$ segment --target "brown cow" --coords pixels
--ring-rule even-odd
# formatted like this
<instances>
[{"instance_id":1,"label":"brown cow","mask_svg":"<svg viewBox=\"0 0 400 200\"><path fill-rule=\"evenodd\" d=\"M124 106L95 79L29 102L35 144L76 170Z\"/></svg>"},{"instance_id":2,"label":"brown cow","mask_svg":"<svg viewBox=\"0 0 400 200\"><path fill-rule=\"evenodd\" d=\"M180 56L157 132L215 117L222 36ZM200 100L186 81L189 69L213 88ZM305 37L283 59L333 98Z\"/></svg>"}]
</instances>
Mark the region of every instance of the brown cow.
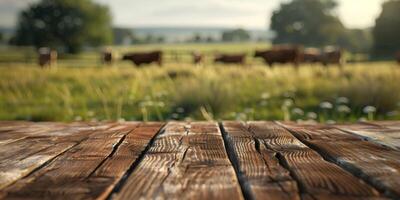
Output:
<instances>
[{"instance_id":1,"label":"brown cow","mask_svg":"<svg viewBox=\"0 0 400 200\"><path fill-rule=\"evenodd\" d=\"M112 51L108 50L106 50L102 52L102 63L104 64L108 64L108 65L112 64L113 60L113 55Z\"/></svg>"},{"instance_id":2,"label":"brown cow","mask_svg":"<svg viewBox=\"0 0 400 200\"><path fill-rule=\"evenodd\" d=\"M56 64L58 56L57 51L53 50L52 50L49 48L43 47L38 50L39 56L38 55L39 64L42 68L47 67L45 66L52 67L50 66Z\"/></svg>"},{"instance_id":3,"label":"brown cow","mask_svg":"<svg viewBox=\"0 0 400 200\"><path fill-rule=\"evenodd\" d=\"M264 59L265 62L271 67L272 67L274 63L283 63L281 64L288 63L292 63L297 67L300 61L301 54L300 52L300 48L296 46L293 46L285 45L283 46L274 46L272 49L263 51L256 51L254 57L258 57Z\"/></svg>"},{"instance_id":4,"label":"brown cow","mask_svg":"<svg viewBox=\"0 0 400 200\"><path fill-rule=\"evenodd\" d=\"M400 52L399 50L396 54L396 60L398 63L399 65L400 63Z\"/></svg>"},{"instance_id":5,"label":"brown cow","mask_svg":"<svg viewBox=\"0 0 400 200\"><path fill-rule=\"evenodd\" d=\"M326 47L323 52L322 57L321 55L321 60L322 64L326 66L329 64L337 64L340 66L344 65L343 64L343 52L340 48L332 47Z\"/></svg>"},{"instance_id":6,"label":"brown cow","mask_svg":"<svg viewBox=\"0 0 400 200\"><path fill-rule=\"evenodd\" d=\"M214 60L215 63L232 64L239 64L243 65L245 64L246 54L220 54L222 55L217 55Z\"/></svg>"},{"instance_id":7,"label":"brown cow","mask_svg":"<svg viewBox=\"0 0 400 200\"><path fill-rule=\"evenodd\" d=\"M158 63L159 66L162 66L162 52L160 51L153 51L155 52L141 53L133 53L125 54L122 59L123 60L127 60L132 61L135 65L140 66L144 64Z\"/></svg>"},{"instance_id":8,"label":"brown cow","mask_svg":"<svg viewBox=\"0 0 400 200\"><path fill-rule=\"evenodd\" d=\"M317 63L322 61L322 54L320 50L316 48L306 48L301 54L301 61L305 63Z\"/></svg>"},{"instance_id":9,"label":"brown cow","mask_svg":"<svg viewBox=\"0 0 400 200\"><path fill-rule=\"evenodd\" d=\"M202 63L204 59L204 57L201 53L197 52L192 52L193 59L193 63L196 65L198 65Z\"/></svg>"}]
</instances>

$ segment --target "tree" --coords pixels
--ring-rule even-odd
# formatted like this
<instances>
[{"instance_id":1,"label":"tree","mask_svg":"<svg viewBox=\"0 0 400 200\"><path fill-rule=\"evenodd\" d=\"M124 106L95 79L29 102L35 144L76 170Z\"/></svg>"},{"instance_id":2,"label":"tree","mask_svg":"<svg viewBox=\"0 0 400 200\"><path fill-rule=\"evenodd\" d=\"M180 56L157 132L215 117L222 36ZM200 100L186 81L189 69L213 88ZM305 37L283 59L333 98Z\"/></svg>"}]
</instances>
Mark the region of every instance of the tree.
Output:
<instances>
[{"instance_id":1,"label":"tree","mask_svg":"<svg viewBox=\"0 0 400 200\"><path fill-rule=\"evenodd\" d=\"M3 43L4 38L3 33L0 33L0 44Z\"/></svg>"},{"instance_id":2,"label":"tree","mask_svg":"<svg viewBox=\"0 0 400 200\"><path fill-rule=\"evenodd\" d=\"M345 38L343 38L344 41L340 45L344 47L348 50L352 52L360 53L364 53L365 54L370 53L372 47L373 41L372 34L372 30L373 29L370 28L366 29L349 29L346 31Z\"/></svg>"},{"instance_id":3,"label":"tree","mask_svg":"<svg viewBox=\"0 0 400 200\"><path fill-rule=\"evenodd\" d=\"M376 24L373 30L373 36L374 40L373 51L375 56L392 56L395 51L399 51L400 49L400 0L392 0L384 2L382 7L382 11L380 15L376 20Z\"/></svg>"},{"instance_id":4,"label":"tree","mask_svg":"<svg viewBox=\"0 0 400 200\"><path fill-rule=\"evenodd\" d=\"M222 41L227 42L241 42L250 40L251 36L250 35L246 30L242 29L236 29L232 30L224 31L222 34Z\"/></svg>"},{"instance_id":5,"label":"tree","mask_svg":"<svg viewBox=\"0 0 400 200\"><path fill-rule=\"evenodd\" d=\"M116 45L128 45L134 43L138 43L140 42L138 38L137 38L132 30L127 28L114 28L113 31L114 38L114 42L112 42Z\"/></svg>"},{"instance_id":6,"label":"tree","mask_svg":"<svg viewBox=\"0 0 400 200\"><path fill-rule=\"evenodd\" d=\"M199 43L203 41L203 39L201 35L202 34L196 33L195 33L191 41L197 43Z\"/></svg>"},{"instance_id":7,"label":"tree","mask_svg":"<svg viewBox=\"0 0 400 200\"><path fill-rule=\"evenodd\" d=\"M276 38L272 41L275 43L293 43L314 46L321 46L333 44L336 44L341 37L343 38L345 33L345 28L337 16L333 12L338 5L335 0L293 0L289 2L282 3L279 9L274 12L271 18L271 28L276 34Z\"/></svg>"},{"instance_id":8,"label":"tree","mask_svg":"<svg viewBox=\"0 0 400 200\"><path fill-rule=\"evenodd\" d=\"M38 48L44 46L48 46L54 48L62 47L66 51L70 53L78 53L83 46L97 46L112 43L112 38L111 17L108 7L95 3L90 0L43 0L32 5L26 10L20 13L15 36L13 40L16 45L32 45Z\"/></svg>"}]
</instances>

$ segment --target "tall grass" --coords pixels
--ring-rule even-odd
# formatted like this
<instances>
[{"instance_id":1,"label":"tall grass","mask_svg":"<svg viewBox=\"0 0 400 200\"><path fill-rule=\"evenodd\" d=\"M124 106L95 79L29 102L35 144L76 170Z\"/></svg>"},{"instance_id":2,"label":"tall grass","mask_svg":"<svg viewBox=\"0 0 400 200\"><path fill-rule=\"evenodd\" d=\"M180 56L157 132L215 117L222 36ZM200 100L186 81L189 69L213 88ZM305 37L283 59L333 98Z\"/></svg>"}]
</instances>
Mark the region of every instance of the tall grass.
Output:
<instances>
[{"instance_id":1,"label":"tall grass","mask_svg":"<svg viewBox=\"0 0 400 200\"><path fill-rule=\"evenodd\" d=\"M353 121L371 118L371 113L364 112L367 105L377 108L373 114L375 119L399 119L400 85L400 67L392 63L374 63L348 64L342 71L336 67L326 68L319 66L304 65L297 71L290 66L278 66L272 69L260 64L244 67L240 66L206 65L202 67L195 67L189 64L168 64L164 67L150 66L142 68L134 68L127 64L118 65L113 67L70 67L65 63L60 63L57 69L40 69L32 64L3 64L0 68L0 120L65 121L86 120L168 120L172 119L215 120L225 119L230 120L281 120L285 119L298 120L306 120L310 119L324 122Z\"/></svg>"}]
</instances>

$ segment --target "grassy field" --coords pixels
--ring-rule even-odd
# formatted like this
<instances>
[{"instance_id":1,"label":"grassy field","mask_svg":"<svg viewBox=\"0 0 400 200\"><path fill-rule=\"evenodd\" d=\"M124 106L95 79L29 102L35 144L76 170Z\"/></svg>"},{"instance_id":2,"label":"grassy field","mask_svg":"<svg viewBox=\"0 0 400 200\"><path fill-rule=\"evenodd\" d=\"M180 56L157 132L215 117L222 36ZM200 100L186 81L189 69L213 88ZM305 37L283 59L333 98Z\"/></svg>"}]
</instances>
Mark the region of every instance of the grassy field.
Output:
<instances>
[{"instance_id":1,"label":"grassy field","mask_svg":"<svg viewBox=\"0 0 400 200\"><path fill-rule=\"evenodd\" d=\"M188 62L189 56L183 56L176 60L172 57L168 57L165 66L159 67L153 65L140 68L133 67L129 62L118 62L111 66L101 66L96 53L88 53L75 57L65 57L54 69L40 69L34 62L34 55L29 59L22 59L20 51L8 51L9 56L0 57L0 120L64 121L119 120L181 120L185 119L202 120L313 120L330 123L337 122L378 119L383 120L400 119L400 83L400 66L389 62L348 64L341 70L334 66L327 68L317 65L304 65L297 71L290 66L278 66L272 70L260 62L249 58L249 66L221 65L213 65L210 57L204 66L194 66ZM268 46L260 44L233 44L229 45L184 45L162 46L163 51L189 51L196 50L206 52L248 52ZM132 50L155 49L162 48L158 46L140 46L132 48L116 48L121 53Z\"/></svg>"}]
</instances>

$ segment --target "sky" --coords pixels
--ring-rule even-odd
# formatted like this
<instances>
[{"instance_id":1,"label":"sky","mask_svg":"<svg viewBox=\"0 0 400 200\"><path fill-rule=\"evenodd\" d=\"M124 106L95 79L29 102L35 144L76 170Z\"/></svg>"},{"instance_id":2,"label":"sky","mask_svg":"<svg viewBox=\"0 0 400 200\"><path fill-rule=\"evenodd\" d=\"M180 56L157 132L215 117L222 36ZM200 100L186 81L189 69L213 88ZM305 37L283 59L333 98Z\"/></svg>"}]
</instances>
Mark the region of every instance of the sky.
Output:
<instances>
[{"instance_id":1,"label":"sky","mask_svg":"<svg viewBox=\"0 0 400 200\"><path fill-rule=\"evenodd\" d=\"M94 0L100 3L109 5L113 14L113 18L114 24L118 26L130 27L175 26L187 26L191 27L195 26L216 27L238 27L258 29L265 29L269 24L269 19L273 11L277 9L281 3L288 0ZM340 4L337 14L345 25L350 28L365 28L373 26L376 18L379 14L381 10L381 4L386 0L338 0ZM16 20L19 11L27 7L31 3L38 0L0 0L0 26L12 27Z\"/></svg>"}]
</instances>

